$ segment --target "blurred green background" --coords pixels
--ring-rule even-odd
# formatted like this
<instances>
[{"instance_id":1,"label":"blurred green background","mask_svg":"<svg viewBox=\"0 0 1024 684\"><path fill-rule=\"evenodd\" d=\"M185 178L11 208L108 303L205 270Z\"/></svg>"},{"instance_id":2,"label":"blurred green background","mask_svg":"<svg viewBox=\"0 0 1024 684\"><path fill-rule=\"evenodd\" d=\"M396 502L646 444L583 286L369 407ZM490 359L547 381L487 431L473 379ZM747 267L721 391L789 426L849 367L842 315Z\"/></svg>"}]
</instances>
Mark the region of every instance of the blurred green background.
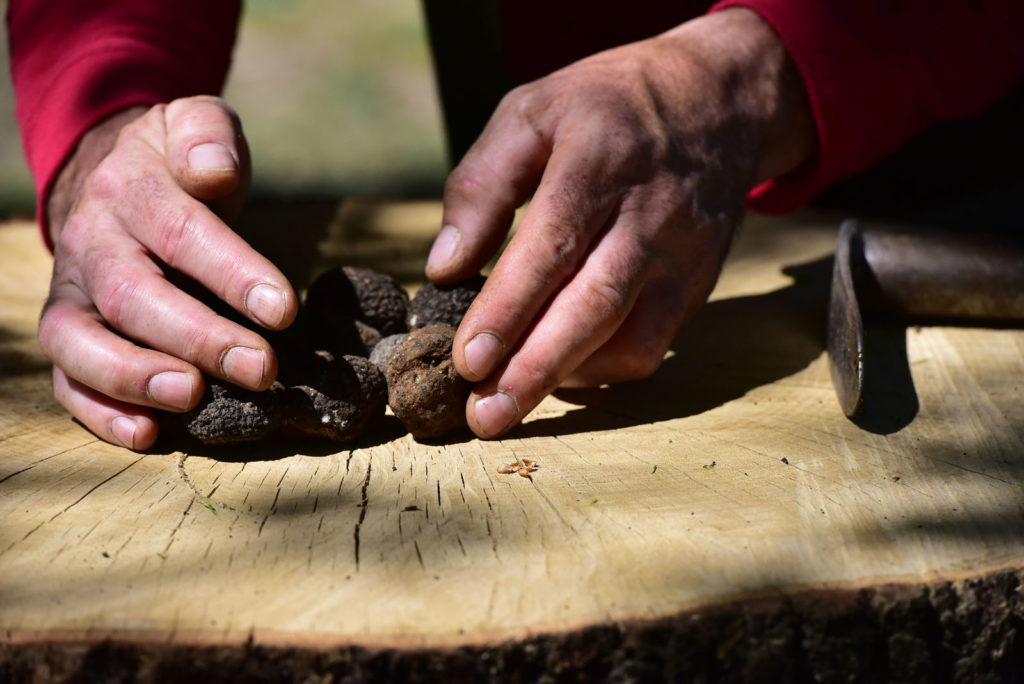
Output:
<instances>
[{"instance_id":1,"label":"blurred green background","mask_svg":"<svg viewBox=\"0 0 1024 684\"><path fill-rule=\"evenodd\" d=\"M239 111L252 152L254 167L253 197L270 199L333 198L355 195L398 197L440 196L447 165L441 116L422 11L418 0L247 0L225 97ZM0 217L31 216L34 204L34 190L23 159L14 112L13 94L7 77L0 88ZM2 59L7 72L6 34Z\"/></svg>"}]
</instances>

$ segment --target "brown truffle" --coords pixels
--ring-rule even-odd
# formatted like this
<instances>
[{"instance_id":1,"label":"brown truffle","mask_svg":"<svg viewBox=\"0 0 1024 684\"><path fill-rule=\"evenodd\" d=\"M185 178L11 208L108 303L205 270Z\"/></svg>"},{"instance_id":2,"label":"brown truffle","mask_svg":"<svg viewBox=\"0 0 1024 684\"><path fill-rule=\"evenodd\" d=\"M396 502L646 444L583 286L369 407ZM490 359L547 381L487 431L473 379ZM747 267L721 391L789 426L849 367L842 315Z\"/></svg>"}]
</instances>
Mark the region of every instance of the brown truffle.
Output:
<instances>
[{"instance_id":1,"label":"brown truffle","mask_svg":"<svg viewBox=\"0 0 1024 684\"><path fill-rule=\"evenodd\" d=\"M383 375L377 367L366 358L350 355L336 358L327 351L315 352L309 365L310 375L305 383L287 388L284 394L284 426L289 430L309 437L324 438L340 442L351 442L359 438L373 421L383 414L387 399L387 389Z\"/></svg>"},{"instance_id":2,"label":"brown truffle","mask_svg":"<svg viewBox=\"0 0 1024 684\"><path fill-rule=\"evenodd\" d=\"M458 327L473 301L482 288L485 281L484 276L479 275L455 285L439 286L429 282L419 290L409 304L407 322L409 329L421 328L432 324L443 323Z\"/></svg>"},{"instance_id":3,"label":"brown truffle","mask_svg":"<svg viewBox=\"0 0 1024 684\"><path fill-rule=\"evenodd\" d=\"M470 384L456 373L451 354L455 328L447 324L437 324L412 331L398 344L387 360L385 373L389 392L389 403L394 413L416 438L438 437L466 424L465 406L470 390Z\"/></svg>"},{"instance_id":4,"label":"brown truffle","mask_svg":"<svg viewBox=\"0 0 1024 684\"><path fill-rule=\"evenodd\" d=\"M262 392L253 392L225 382L208 378L204 396L195 409L182 415L182 422L185 432L206 444L228 444L255 441L263 438L275 431L281 423L282 412L279 392L282 388L278 383L273 389Z\"/></svg>"}]
</instances>

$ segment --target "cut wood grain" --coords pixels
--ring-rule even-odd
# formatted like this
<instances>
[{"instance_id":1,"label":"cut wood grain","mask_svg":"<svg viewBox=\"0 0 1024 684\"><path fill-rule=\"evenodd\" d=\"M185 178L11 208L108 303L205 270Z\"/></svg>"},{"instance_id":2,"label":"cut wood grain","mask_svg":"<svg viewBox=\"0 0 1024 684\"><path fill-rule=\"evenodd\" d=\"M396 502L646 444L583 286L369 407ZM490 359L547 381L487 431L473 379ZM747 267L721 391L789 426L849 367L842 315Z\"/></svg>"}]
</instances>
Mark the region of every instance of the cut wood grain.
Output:
<instances>
[{"instance_id":1,"label":"cut wood grain","mask_svg":"<svg viewBox=\"0 0 1024 684\"><path fill-rule=\"evenodd\" d=\"M187 648L230 647L242 663L257 648L293 665L313 652L389 648L390 658L420 666L443 653L492 654L527 659L553 644L574 644L576 664L609 661L583 645L592 638L622 655L663 628L678 636L711 614L748 621L737 638L720 625L710 630L704 653L726 654L761 633L753 622L787 609L803 620L829 595L856 605L861 592L901 586L887 606L974 581L1005 588L1020 623L1018 574L1024 564L1024 333L1014 330L912 327L904 337L919 408L910 423L888 435L866 431L844 418L834 395L824 350L825 293L837 222L814 218L747 222L711 301L680 337L662 369L649 380L617 387L564 393L546 400L523 425L499 441L483 442L465 435L443 445L387 434L346 450L277 441L238 449L157 450L141 455L100 442L52 401L48 368L33 342L35 322L46 292L50 260L31 225L0 227L0 643L0 663L64 652L72 669L103 643L136 644L136 668ZM496 472L499 466L524 456L538 461L532 480ZM437 204L419 205L424 236L440 224ZM885 609L871 617L884 635Z\"/></svg>"}]
</instances>

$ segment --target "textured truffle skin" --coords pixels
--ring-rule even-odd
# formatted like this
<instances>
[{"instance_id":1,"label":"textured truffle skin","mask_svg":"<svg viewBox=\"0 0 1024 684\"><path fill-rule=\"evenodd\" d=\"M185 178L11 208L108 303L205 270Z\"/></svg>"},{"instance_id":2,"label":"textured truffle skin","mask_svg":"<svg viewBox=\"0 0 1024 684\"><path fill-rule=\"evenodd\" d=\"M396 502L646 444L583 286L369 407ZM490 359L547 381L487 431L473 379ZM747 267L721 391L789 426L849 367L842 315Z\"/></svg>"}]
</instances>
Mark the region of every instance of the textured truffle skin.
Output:
<instances>
[{"instance_id":1,"label":"textured truffle skin","mask_svg":"<svg viewBox=\"0 0 1024 684\"><path fill-rule=\"evenodd\" d=\"M405 321L409 303L408 295L395 279L388 275L365 268L343 267L343 271L353 287L359 303L359 314L355 317L377 330L382 335L389 335L406 331Z\"/></svg>"},{"instance_id":2,"label":"textured truffle skin","mask_svg":"<svg viewBox=\"0 0 1024 684\"><path fill-rule=\"evenodd\" d=\"M282 413L280 394L282 387L278 384L270 390L262 392L253 392L233 385L208 378L204 396L195 409L183 415L184 429L188 434L206 444L232 444L259 440L277 430L281 422Z\"/></svg>"},{"instance_id":3,"label":"textured truffle skin","mask_svg":"<svg viewBox=\"0 0 1024 684\"><path fill-rule=\"evenodd\" d=\"M468 309L483 286L486 279L482 276L478 275L470 279L454 285L446 286L438 286L432 283L427 283L414 296L408 308L407 324L410 330L420 328L439 323L446 323L457 328Z\"/></svg>"},{"instance_id":4,"label":"textured truffle skin","mask_svg":"<svg viewBox=\"0 0 1024 684\"><path fill-rule=\"evenodd\" d=\"M339 442L352 442L359 438L373 421L383 414L387 399L387 389L384 377L380 370L366 358L352 355L336 358L328 352L316 352L310 364L311 374L306 383L287 388L283 398L285 427L291 431L310 437L328 439Z\"/></svg>"},{"instance_id":5,"label":"textured truffle skin","mask_svg":"<svg viewBox=\"0 0 1024 684\"><path fill-rule=\"evenodd\" d=\"M469 383L457 374L451 355L456 328L447 324L437 324L414 330L401 340L388 358L385 372L389 394L389 404L394 412L415 438L435 438L466 425L465 406L471 388Z\"/></svg>"},{"instance_id":6,"label":"textured truffle skin","mask_svg":"<svg viewBox=\"0 0 1024 684\"><path fill-rule=\"evenodd\" d=\"M406 331L405 321L409 302L408 294L392 277L366 268L343 267L330 269L318 277L310 286L307 292L305 302L314 329L333 325L335 320L357 319L377 330L384 336Z\"/></svg>"}]
</instances>

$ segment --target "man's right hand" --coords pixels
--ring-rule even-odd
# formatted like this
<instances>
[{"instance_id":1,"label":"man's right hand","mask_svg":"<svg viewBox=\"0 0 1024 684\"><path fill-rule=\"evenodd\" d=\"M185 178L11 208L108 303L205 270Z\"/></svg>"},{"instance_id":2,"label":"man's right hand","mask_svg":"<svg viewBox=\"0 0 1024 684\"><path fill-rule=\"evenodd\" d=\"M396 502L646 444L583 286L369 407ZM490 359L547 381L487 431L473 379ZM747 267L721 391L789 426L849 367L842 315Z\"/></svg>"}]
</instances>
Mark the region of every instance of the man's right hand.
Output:
<instances>
[{"instance_id":1,"label":"man's right hand","mask_svg":"<svg viewBox=\"0 0 1024 684\"><path fill-rule=\"evenodd\" d=\"M249 184L249 156L237 116L221 99L195 96L150 108L123 111L88 132L58 178L48 204L48 226L55 258L49 297L40 319L39 338L43 352L54 362L54 397L77 419L104 440L138 450L152 446L158 431L152 408L181 412L195 407L204 392L203 372L256 391L268 388L276 376L276 359L270 345L255 333L220 316L169 281L165 274L168 269L190 277L254 322L274 331L289 326L297 312L297 297L284 275L225 224L240 207Z\"/></svg>"}]
</instances>

